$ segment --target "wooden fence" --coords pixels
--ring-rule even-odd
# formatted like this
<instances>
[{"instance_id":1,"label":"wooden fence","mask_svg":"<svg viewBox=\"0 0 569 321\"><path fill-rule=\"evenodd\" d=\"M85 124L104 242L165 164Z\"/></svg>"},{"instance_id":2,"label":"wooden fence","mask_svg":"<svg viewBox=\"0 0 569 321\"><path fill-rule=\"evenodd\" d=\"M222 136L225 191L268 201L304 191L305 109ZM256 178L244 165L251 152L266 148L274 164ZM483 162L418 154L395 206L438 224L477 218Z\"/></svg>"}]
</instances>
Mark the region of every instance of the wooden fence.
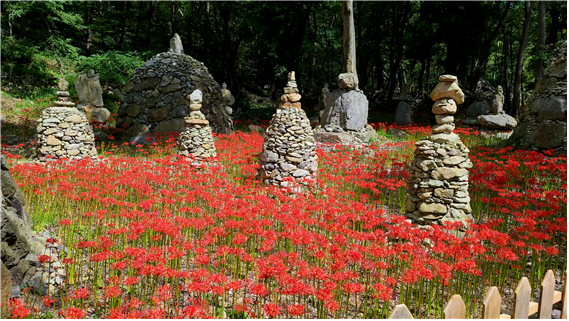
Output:
<instances>
[{"instance_id":1,"label":"wooden fence","mask_svg":"<svg viewBox=\"0 0 569 321\"><path fill-rule=\"evenodd\" d=\"M514 294L514 301L512 315L501 314L501 305L502 299L497 287L491 287L487 293L483 303L483 307L481 315L482 319L526 319L533 314L538 313L538 319L551 319L553 306L556 303L562 301L562 306L560 319L567 319L567 270L565 273L565 280L562 293L554 290L555 282L555 277L553 271L549 270L546 274L540 286L540 291L539 302L531 302L532 290L530 284L527 278L523 277L518 284ZM443 319L466 319L466 307L460 295L455 294L450 299L443 312ZM395 307L388 319L413 319L413 316L405 304L400 304Z\"/></svg>"}]
</instances>

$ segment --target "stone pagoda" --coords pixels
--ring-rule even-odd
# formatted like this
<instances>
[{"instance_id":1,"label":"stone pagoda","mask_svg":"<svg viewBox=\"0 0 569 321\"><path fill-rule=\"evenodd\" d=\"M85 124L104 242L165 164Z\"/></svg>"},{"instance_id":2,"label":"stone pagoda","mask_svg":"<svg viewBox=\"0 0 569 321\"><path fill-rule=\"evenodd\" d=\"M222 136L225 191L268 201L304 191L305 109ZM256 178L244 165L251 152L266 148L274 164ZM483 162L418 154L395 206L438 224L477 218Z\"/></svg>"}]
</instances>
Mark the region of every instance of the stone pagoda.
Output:
<instances>
[{"instance_id":1,"label":"stone pagoda","mask_svg":"<svg viewBox=\"0 0 569 321\"><path fill-rule=\"evenodd\" d=\"M200 90L196 90L186 97L190 102L189 107L191 111L188 117L185 118L185 128L181 133L177 143L179 156L186 157L192 161L192 165L197 166L202 165L208 159L216 156L216 151L212 134L212 130L204 115L200 110L202 107L202 93Z\"/></svg>"},{"instance_id":2,"label":"stone pagoda","mask_svg":"<svg viewBox=\"0 0 569 321\"><path fill-rule=\"evenodd\" d=\"M57 99L54 103L56 108L57 107L75 107L75 103L73 103L70 99L70 93L68 92L68 88L69 84L64 78L60 78L58 82L58 90L57 93L56 91Z\"/></svg>"},{"instance_id":3,"label":"stone pagoda","mask_svg":"<svg viewBox=\"0 0 569 321\"><path fill-rule=\"evenodd\" d=\"M442 224L446 222L461 222L467 227L467 220L472 220L468 185L469 169L473 166L469 159L469 150L461 141L459 136L452 132L455 128L453 115L457 109L457 104L464 103L464 94L458 85L457 77L449 75L441 75L439 79L439 83L430 95L434 102L432 109L437 123L432 129L432 134L427 138L416 142L415 158L411 164L411 175L408 185L405 216L420 224Z\"/></svg>"},{"instance_id":4,"label":"stone pagoda","mask_svg":"<svg viewBox=\"0 0 569 321\"><path fill-rule=\"evenodd\" d=\"M257 177L265 183L281 187L294 186L293 181L306 184L313 181L318 167L315 141L313 132L305 112L301 108L299 91L295 79L295 71L288 73L288 82L281 97L281 101L265 134L262 152L259 156L260 169Z\"/></svg>"}]
</instances>

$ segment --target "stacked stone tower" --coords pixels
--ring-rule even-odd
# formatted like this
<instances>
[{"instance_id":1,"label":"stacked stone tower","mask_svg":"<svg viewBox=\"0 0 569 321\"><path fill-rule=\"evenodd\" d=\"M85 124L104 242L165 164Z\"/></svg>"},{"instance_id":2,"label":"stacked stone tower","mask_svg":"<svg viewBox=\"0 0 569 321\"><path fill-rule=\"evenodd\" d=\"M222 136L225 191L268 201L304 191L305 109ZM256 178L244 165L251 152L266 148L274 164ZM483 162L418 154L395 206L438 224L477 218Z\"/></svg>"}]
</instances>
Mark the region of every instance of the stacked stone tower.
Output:
<instances>
[{"instance_id":1,"label":"stacked stone tower","mask_svg":"<svg viewBox=\"0 0 569 321\"><path fill-rule=\"evenodd\" d=\"M466 226L467 220L472 219L468 186L468 169L473 167L468 156L469 150L460 140L459 136L453 132L455 127L453 114L457 111L457 104L464 103L464 94L458 85L456 76L443 75L438 78L440 82L430 95L435 102L432 109L437 123L432 129L432 134L427 138L416 142L415 158L411 165L412 172L408 186L408 190L406 202L406 216L420 224L442 224L446 221L451 222L461 221Z\"/></svg>"},{"instance_id":2,"label":"stacked stone tower","mask_svg":"<svg viewBox=\"0 0 569 321\"><path fill-rule=\"evenodd\" d=\"M259 156L260 166L258 177L265 183L281 187L292 186L291 180L303 183L307 183L314 179L318 167L315 141L313 132L306 114L301 108L300 95L296 84L294 72L289 72L288 77L288 82L281 97L282 101L278 107L265 134L263 146L263 151Z\"/></svg>"},{"instance_id":3,"label":"stacked stone tower","mask_svg":"<svg viewBox=\"0 0 569 321\"><path fill-rule=\"evenodd\" d=\"M216 150L214 144L211 127L209 126L209 122L200 110L202 106L202 93L200 90L196 90L186 97L190 102L189 106L191 111L188 117L185 118L186 127L181 133L177 143L178 147L177 155L190 158L193 160L192 165L199 165L203 164L205 160L216 156Z\"/></svg>"},{"instance_id":4,"label":"stacked stone tower","mask_svg":"<svg viewBox=\"0 0 569 321\"><path fill-rule=\"evenodd\" d=\"M37 132L36 155L37 161L43 162L60 158L66 158L71 160L89 157L96 161L97 157L97 151L95 146L93 130L84 114L75 108L63 107L51 107L45 109L38 120Z\"/></svg>"},{"instance_id":5,"label":"stacked stone tower","mask_svg":"<svg viewBox=\"0 0 569 321\"><path fill-rule=\"evenodd\" d=\"M75 103L73 103L70 99L70 94L68 91L68 83L64 78L60 78L58 82L57 100L54 102L56 107L75 107Z\"/></svg>"}]
</instances>

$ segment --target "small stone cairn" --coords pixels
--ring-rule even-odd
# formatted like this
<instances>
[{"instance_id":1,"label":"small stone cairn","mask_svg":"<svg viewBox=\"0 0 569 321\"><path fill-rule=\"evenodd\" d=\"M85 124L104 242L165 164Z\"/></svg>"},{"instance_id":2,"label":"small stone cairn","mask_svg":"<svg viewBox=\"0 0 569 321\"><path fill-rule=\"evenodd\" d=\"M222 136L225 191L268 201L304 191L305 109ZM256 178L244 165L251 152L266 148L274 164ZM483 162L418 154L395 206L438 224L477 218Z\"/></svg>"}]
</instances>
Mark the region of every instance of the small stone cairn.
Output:
<instances>
[{"instance_id":1,"label":"small stone cairn","mask_svg":"<svg viewBox=\"0 0 569 321\"><path fill-rule=\"evenodd\" d=\"M38 120L37 132L36 155L36 161L43 163L47 161L65 157L70 160L77 160L86 157L91 157L94 161L97 160L97 151L95 146L93 130L84 114L75 108L63 107L51 107L45 109Z\"/></svg>"},{"instance_id":2,"label":"small stone cairn","mask_svg":"<svg viewBox=\"0 0 569 321\"><path fill-rule=\"evenodd\" d=\"M70 99L70 94L68 91L68 83L64 78L60 78L58 82L58 90L57 93L56 91L57 99L54 103L56 107L75 107L75 103L73 103Z\"/></svg>"},{"instance_id":3,"label":"small stone cairn","mask_svg":"<svg viewBox=\"0 0 569 321\"><path fill-rule=\"evenodd\" d=\"M186 97L190 102L189 106L191 111L189 117L185 118L186 127L181 133L177 143L179 156L190 158L192 159L192 165L197 166L204 164L205 160L216 156L216 151L212 134L212 131L208 121L200 110L202 106L202 93L200 90L196 90Z\"/></svg>"},{"instance_id":4,"label":"small stone cairn","mask_svg":"<svg viewBox=\"0 0 569 321\"><path fill-rule=\"evenodd\" d=\"M469 150L460 140L459 136L452 132L455 128L453 115L457 109L457 104L464 103L464 94L458 85L456 77L449 75L443 75L438 78L440 82L430 95L435 102L432 108L437 124L432 128L433 132L430 137L416 142L415 158L411 165L412 172L408 186L405 216L420 224L442 224L446 222L463 222L465 227L468 219L472 220L469 194L468 189L468 169L473 166L468 157Z\"/></svg>"},{"instance_id":5,"label":"small stone cairn","mask_svg":"<svg viewBox=\"0 0 569 321\"><path fill-rule=\"evenodd\" d=\"M291 178L295 181L303 184L307 184L314 179L318 167L315 141L313 132L305 112L301 109L300 96L295 79L295 71L288 73L288 82L281 97L282 101L278 107L265 134L262 153L258 156L261 167L258 174L258 178L267 184L283 187L293 186L293 182L286 178Z\"/></svg>"}]
</instances>

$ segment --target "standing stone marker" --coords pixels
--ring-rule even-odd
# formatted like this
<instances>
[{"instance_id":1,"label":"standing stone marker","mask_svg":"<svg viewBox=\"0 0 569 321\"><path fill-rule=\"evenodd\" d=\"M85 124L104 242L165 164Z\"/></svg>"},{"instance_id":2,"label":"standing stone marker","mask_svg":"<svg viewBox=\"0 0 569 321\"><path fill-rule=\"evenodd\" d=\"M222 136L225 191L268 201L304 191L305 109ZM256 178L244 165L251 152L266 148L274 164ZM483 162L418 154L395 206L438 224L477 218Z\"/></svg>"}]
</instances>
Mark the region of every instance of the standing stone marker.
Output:
<instances>
[{"instance_id":1,"label":"standing stone marker","mask_svg":"<svg viewBox=\"0 0 569 321\"><path fill-rule=\"evenodd\" d=\"M470 202L468 191L468 169L473 166L468 157L469 150L453 131L455 127L453 114L457 111L457 104L463 103L464 95L456 82L456 77L448 75L439 76L440 82L430 95L435 102L431 111L435 114L437 125L432 127L432 135L415 143L416 147L414 160L411 164L412 173L408 185L405 216L420 224L442 224L446 222L461 222L466 226L468 219L472 220Z\"/></svg>"},{"instance_id":2,"label":"standing stone marker","mask_svg":"<svg viewBox=\"0 0 569 321\"><path fill-rule=\"evenodd\" d=\"M282 187L292 186L294 181L306 184L314 179L318 166L315 142L313 132L306 114L301 108L300 95L296 84L294 72L290 72L288 78L288 82L281 97L281 102L278 107L265 134L262 152L259 156L260 167L258 176L264 183Z\"/></svg>"},{"instance_id":3,"label":"standing stone marker","mask_svg":"<svg viewBox=\"0 0 569 321\"><path fill-rule=\"evenodd\" d=\"M211 127L209 125L209 121L206 120L204 115L200 110L202 106L202 93L200 90L196 90L186 97L190 102L189 106L191 110L189 117L185 118L186 127L181 133L177 143L179 156L186 157L192 160L192 165L197 166L204 164L205 160L216 156L216 150L214 144Z\"/></svg>"},{"instance_id":4,"label":"standing stone marker","mask_svg":"<svg viewBox=\"0 0 569 321\"><path fill-rule=\"evenodd\" d=\"M79 74L75 82L75 88L79 97L79 101L83 104L89 104L95 107L103 107L102 90L99 80L99 76L91 69L87 74Z\"/></svg>"}]
</instances>

